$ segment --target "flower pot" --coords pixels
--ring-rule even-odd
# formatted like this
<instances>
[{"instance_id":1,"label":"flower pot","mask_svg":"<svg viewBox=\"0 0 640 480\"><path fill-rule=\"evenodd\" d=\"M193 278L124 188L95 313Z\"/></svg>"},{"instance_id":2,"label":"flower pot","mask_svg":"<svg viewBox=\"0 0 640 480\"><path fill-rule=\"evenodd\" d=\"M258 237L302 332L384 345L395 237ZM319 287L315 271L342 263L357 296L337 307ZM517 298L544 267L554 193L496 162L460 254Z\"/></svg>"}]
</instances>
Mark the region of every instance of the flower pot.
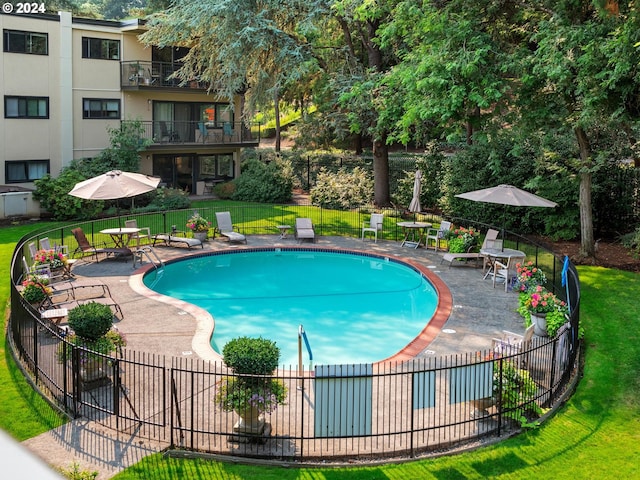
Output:
<instances>
[{"instance_id":1,"label":"flower pot","mask_svg":"<svg viewBox=\"0 0 640 480\"><path fill-rule=\"evenodd\" d=\"M496 404L494 397L486 397L484 398L476 399L469 402L473 409L470 414L471 419L475 419L489 416L487 409Z\"/></svg>"},{"instance_id":2,"label":"flower pot","mask_svg":"<svg viewBox=\"0 0 640 480\"><path fill-rule=\"evenodd\" d=\"M90 358L80 367L80 378L82 386L82 390L87 391L110 383L109 374L108 376L109 370L108 360L105 358Z\"/></svg>"},{"instance_id":3,"label":"flower pot","mask_svg":"<svg viewBox=\"0 0 640 480\"><path fill-rule=\"evenodd\" d=\"M192 233L194 237L202 242L203 242L207 239L208 233L208 231L204 231L200 232L196 231Z\"/></svg>"},{"instance_id":4,"label":"flower pot","mask_svg":"<svg viewBox=\"0 0 640 480\"><path fill-rule=\"evenodd\" d=\"M539 336L546 337L548 336L546 318L546 314L536 313L531 313L531 320L534 327L534 333Z\"/></svg>"},{"instance_id":5,"label":"flower pot","mask_svg":"<svg viewBox=\"0 0 640 480\"><path fill-rule=\"evenodd\" d=\"M234 426L234 432L238 433L254 435L262 435L265 429L265 422L261 415L260 411L254 407L249 407L245 409L237 412L240 417L239 421Z\"/></svg>"}]
</instances>

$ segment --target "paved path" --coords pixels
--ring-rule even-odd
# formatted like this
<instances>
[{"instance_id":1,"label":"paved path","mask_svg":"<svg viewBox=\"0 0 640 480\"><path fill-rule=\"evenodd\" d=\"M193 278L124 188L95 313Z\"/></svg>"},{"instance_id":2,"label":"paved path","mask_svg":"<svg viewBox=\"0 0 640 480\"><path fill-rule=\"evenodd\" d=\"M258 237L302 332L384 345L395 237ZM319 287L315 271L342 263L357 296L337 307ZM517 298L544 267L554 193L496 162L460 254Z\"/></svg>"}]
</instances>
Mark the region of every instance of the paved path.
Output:
<instances>
[{"instance_id":1,"label":"paved path","mask_svg":"<svg viewBox=\"0 0 640 480\"><path fill-rule=\"evenodd\" d=\"M453 304L452 312L443 329L419 356L437 356L480 351L490 347L492 337L499 336L503 329L522 333L524 329L522 318L515 312L518 296L511 292L505 293L503 288L494 288L489 280L482 280L481 269L462 266L449 268L447 263L441 264L442 253L423 249L401 248L399 242L380 241L376 244L369 240L363 243L360 239L336 237L320 237L317 243L309 246L342 248L368 251L412 259L422 264L441 277L451 291ZM136 271L130 262L108 260L77 265L74 269L75 275L98 278L109 286L112 296L120 305L123 311L123 318L116 326L127 336L128 348L168 356L193 356L203 351L202 342L197 340L196 330L203 328L203 319L197 316L198 309L191 311L138 294L130 286L130 280ZM24 442L25 446L51 465L68 468L76 461L83 469L99 471L98 479L107 479L141 460L144 456L161 451L169 445L115 432L101 425L81 418ZM205 250L221 250L274 245L290 246L298 244L293 238L281 239L274 231L274 235L248 236L248 246L237 246L216 238L206 242ZM201 249L158 247L154 250L165 260L181 256L202 253Z\"/></svg>"}]
</instances>

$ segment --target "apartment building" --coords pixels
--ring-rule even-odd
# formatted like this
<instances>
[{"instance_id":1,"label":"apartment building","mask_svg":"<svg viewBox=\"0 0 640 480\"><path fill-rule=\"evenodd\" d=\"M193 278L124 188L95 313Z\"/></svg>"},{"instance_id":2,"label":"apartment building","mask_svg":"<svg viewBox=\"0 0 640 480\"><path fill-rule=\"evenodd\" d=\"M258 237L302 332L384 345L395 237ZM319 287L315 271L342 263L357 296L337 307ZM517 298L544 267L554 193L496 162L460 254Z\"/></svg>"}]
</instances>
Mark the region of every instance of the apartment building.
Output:
<instances>
[{"instance_id":1,"label":"apartment building","mask_svg":"<svg viewBox=\"0 0 640 480\"><path fill-rule=\"evenodd\" d=\"M0 185L33 188L33 181L49 173L54 177L73 159L93 157L109 145L108 127L119 128L122 122L137 120L144 126L144 136L152 142L141 154L140 172L160 176L163 184L202 194L215 183L235 178L239 173L239 155L242 148L258 146L259 130L240 121L241 97L232 104L207 92L207 86L198 79L182 84L170 76L179 68L185 49L146 47L138 41L138 35L145 31L144 23L138 20L108 21L72 17L67 11L57 15L45 14L17 15L0 13L0 26L2 30L2 55L0 63L0 88L3 98L0 120L0 160L4 166L0 171Z\"/></svg>"}]
</instances>

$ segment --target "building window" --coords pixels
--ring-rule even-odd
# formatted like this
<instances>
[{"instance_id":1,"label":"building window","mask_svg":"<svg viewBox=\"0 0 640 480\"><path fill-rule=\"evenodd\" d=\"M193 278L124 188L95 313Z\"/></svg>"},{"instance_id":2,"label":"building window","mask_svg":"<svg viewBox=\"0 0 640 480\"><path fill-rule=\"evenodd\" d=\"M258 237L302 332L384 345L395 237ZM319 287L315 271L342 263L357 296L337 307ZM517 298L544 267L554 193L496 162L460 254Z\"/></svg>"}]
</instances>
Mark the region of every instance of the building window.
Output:
<instances>
[{"instance_id":1,"label":"building window","mask_svg":"<svg viewBox=\"0 0 640 480\"><path fill-rule=\"evenodd\" d=\"M32 32L9 30L4 29L3 32L3 52L20 53L43 55L48 55L48 34Z\"/></svg>"},{"instance_id":2,"label":"building window","mask_svg":"<svg viewBox=\"0 0 640 480\"><path fill-rule=\"evenodd\" d=\"M4 108L5 110L5 118L28 118L32 119L43 118L49 118L49 101L48 97L28 97L4 96L5 102Z\"/></svg>"},{"instance_id":3,"label":"building window","mask_svg":"<svg viewBox=\"0 0 640 480\"><path fill-rule=\"evenodd\" d=\"M85 58L97 59L118 60L120 59L120 41L116 40L102 39L98 38L82 37L82 57Z\"/></svg>"},{"instance_id":4,"label":"building window","mask_svg":"<svg viewBox=\"0 0 640 480\"><path fill-rule=\"evenodd\" d=\"M120 119L120 100L116 99L83 99L83 119Z\"/></svg>"},{"instance_id":5,"label":"building window","mask_svg":"<svg viewBox=\"0 0 640 480\"><path fill-rule=\"evenodd\" d=\"M49 160L27 160L23 161L5 161L5 178L7 183L30 182L42 178L50 172Z\"/></svg>"}]
</instances>

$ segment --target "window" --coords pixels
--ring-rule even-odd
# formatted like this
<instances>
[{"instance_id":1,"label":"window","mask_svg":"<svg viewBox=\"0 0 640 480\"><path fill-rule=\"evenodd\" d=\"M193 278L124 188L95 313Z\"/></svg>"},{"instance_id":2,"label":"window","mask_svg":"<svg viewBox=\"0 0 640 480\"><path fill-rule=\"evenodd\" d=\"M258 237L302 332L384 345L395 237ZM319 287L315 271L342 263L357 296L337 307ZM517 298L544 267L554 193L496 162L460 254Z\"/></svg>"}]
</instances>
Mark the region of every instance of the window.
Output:
<instances>
[{"instance_id":1,"label":"window","mask_svg":"<svg viewBox=\"0 0 640 480\"><path fill-rule=\"evenodd\" d=\"M3 52L21 53L43 55L48 55L48 35L45 33L39 33L22 31L8 30L3 30Z\"/></svg>"},{"instance_id":2,"label":"window","mask_svg":"<svg viewBox=\"0 0 640 480\"><path fill-rule=\"evenodd\" d=\"M97 59L118 60L120 59L120 44L119 40L114 40L86 37L82 37L82 57L85 58Z\"/></svg>"},{"instance_id":3,"label":"window","mask_svg":"<svg viewBox=\"0 0 640 480\"><path fill-rule=\"evenodd\" d=\"M120 100L116 99L83 99L83 119L120 119Z\"/></svg>"},{"instance_id":4,"label":"window","mask_svg":"<svg viewBox=\"0 0 640 480\"><path fill-rule=\"evenodd\" d=\"M48 97L29 97L5 96L5 118L28 118L32 119L39 118L49 118L49 101Z\"/></svg>"},{"instance_id":5,"label":"window","mask_svg":"<svg viewBox=\"0 0 640 480\"><path fill-rule=\"evenodd\" d=\"M27 160L23 161L5 161L5 178L7 183L28 182L43 178L47 174L50 172L49 164L49 160Z\"/></svg>"}]
</instances>

